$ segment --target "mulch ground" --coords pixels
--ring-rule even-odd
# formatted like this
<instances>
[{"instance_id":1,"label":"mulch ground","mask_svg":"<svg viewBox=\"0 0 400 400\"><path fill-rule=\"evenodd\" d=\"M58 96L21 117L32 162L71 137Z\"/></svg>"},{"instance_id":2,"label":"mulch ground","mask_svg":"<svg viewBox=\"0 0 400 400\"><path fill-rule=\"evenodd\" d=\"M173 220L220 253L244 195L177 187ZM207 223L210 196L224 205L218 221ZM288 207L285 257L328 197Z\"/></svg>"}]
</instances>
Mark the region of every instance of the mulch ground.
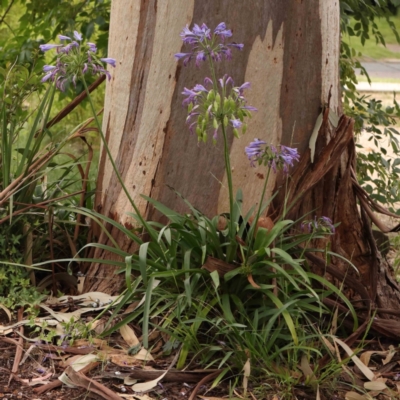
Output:
<instances>
[{"instance_id":1,"label":"mulch ground","mask_svg":"<svg viewBox=\"0 0 400 400\"><path fill-rule=\"evenodd\" d=\"M177 353L165 356L164 347L169 338L157 332L151 332L149 338L151 353L141 348L140 327L131 324L119 329L106 339L91 338L74 340L74 342L61 341L62 333L61 319L67 320L72 313L79 316L79 323L91 321L101 311L102 307L89 308L93 302L104 303L97 298L101 293L83 295L83 299L76 296L65 296L64 300L53 299L41 307L41 314L36 320L38 326L44 322L58 332L51 343L41 340L21 310L15 316L0 307L0 399L59 400L63 399L74 400L84 399L115 400L127 399L140 400L201 400L216 400L229 399L227 381L222 381L217 388L210 390L210 386L221 371L201 369L194 360L186 370L176 370ZM400 399L400 350L396 343L387 343L374 339L363 344L363 350L356 355L361 364L355 358L345 366L335 388L320 388L319 399L326 400ZM235 399L266 400L280 400L281 387L273 382L268 382L269 391L260 394L260 389L249 386L247 396L243 396L243 373L241 373ZM316 390L309 385L305 385L300 371L301 384L293 389L293 399L303 400L316 399ZM370 398L352 393L353 397L348 394L355 387L368 389ZM347 357L345 349L336 342L337 356L343 359ZM99 319L94 329L99 333L104 329L104 320Z\"/></svg>"}]
</instances>

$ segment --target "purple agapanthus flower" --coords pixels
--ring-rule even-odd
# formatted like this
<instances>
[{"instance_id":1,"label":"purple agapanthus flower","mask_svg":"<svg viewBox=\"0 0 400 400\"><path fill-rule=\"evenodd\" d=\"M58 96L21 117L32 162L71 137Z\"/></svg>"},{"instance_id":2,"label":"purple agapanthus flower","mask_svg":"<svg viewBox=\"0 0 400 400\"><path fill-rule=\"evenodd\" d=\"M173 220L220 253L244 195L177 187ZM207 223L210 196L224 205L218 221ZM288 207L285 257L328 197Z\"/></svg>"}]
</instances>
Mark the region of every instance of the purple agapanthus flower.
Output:
<instances>
[{"instance_id":1,"label":"purple agapanthus flower","mask_svg":"<svg viewBox=\"0 0 400 400\"><path fill-rule=\"evenodd\" d=\"M238 96L243 96L244 89L246 89L250 88L251 85L250 82L246 82L244 83L239 87L235 88L235 91L240 95Z\"/></svg>"},{"instance_id":2,"label":"purple agapanthus flower","mask_svg":"<svg viewBox=\"0 0 400 400\"><path fill-rule=\"evenodd\" d=\"M335 233L335 226L334 226L332 221L329 217L323 216L322 215L321 220L325 227L329 229L332 233Z\"/></svg>"},{"instance_id":3,"label":"purple agapanthus flower","mask_svg":"<svg viewBox=\"0 0 400 400\"><path fill-rule=\"evenodd\" d=\"M247 156L250 161L250 165L255 168L255 162L256 162L261 159L262 155L264 154L265 150L264 146L266 145L266 142L257 138L255 138L253 142L250 143L248 147L244 148Z\"/></svg>"},{"instance_id":4,"label":"purple agapanthus flower","mask_svg":"<svg viewBox=\"0 0 400 400\"><path fill-rule=\"evenodd\" d=\"M97 51L97 47L96 44L89 42L88 41L89 51L90 51L94 53L98 52Z\"/></svg>"},{"instance_id":5,"label":"purple agapanthus flower","mask_svg":"<svg viewBox=\"0 0 400 400\"><path fill-rule=\"evenodd\" d=\"M256 161L260 164L264 162L270 168L276 173L278 170L282 170L286 175L289 171L289 167L292 167L294 162L299 160L299 155L296 149L281 145L279 150L273 145L263 147L267 143L259 139L255 139L245 150L247 156L250 161L250 165L254 167Z\"/></svg>"},{"instance_id":6,"label":"purple agapanthus flower","mask_svg":"<svg viewBox=\"0 0 400 400\"><path fill-rule=\"evenodd\" d=\"M114 67L116 66L116 60L113 58L97 58L96 54L97 48L94 43L83 43L82 35L78 32L74 30L73 37L77 40L72 40L69 36L63 35L59 35L59 39L63 41L71 41L66 44L50 44L40 45L40 49L45 52L52 49L57 49L58 58L55 65L44 65L43 70L46 74L42 77L42 82L50 81L54 82L57 88L64 91L68 83L71 82L76 85L78 79L85 73L90 72L94 75L104 74L111 80L111 75L104 67L104 62Z\"/></svg>"},{"instance_id":7,"label":"purple agapanthus flower","mask_svg":"<svg viewBox=\"0 0 400 400\"><path fill-rule=\"evenodd\" d=\"M55 69L57 67L55 66L50 65L46 65L44 66L43 67L43 71L45 72L49 72Z\"/></svg>"},{"instance_id":8,"label":"purple agapanthus flower","mask_svg":"<svg viewBox=\"0 0 400 400\"><path fill-rule=\"evenodd\" d=\"M231 119L231 121L233 128L238 129L242 126L242 122L240 120L236 119Z\"/></svg>"},{"instance_id":9,"label":"purple agapanthus flower","mask_svg":"<svg viewBox=\"0 0 400 400\"><path fill-rule=\"evenodd\" d=\"M224 39L232 36L232 31L228 29L226 29L226 24L223 22L221 22L214 30L214 34L220 36L223 41Z\"/></svg>"},{"instance_id":10,"label":"purple agapanthus flower","mask_svg":"<svg viewBox=\"0 0 400 400\"><path fill-rule=\"evenodd\" d=\"M100 60L106 63L111 65L112 67L116 67L116 60L113 58L100 58Z\"/></svg>"},{"instance_id":11,"label":"purple agapanthus flower","mask_svg":"<svg viewBox=\"0 0 400 400\"><path fill-rule=\"evenodd\" d=\"M74 31L74 36L76 40L81 41L82 41L82 34L78 33L80 32Z\"/></svg>"},{"instance_id":12,"label":"purple agapanthus flower","mask_svg":"<svg viewBox=\"0 0 400 400\"><path fill-rule=\"evenodd\" d=\"M289 171L289 167L293 166L294 161L299 161L299 155L297 149L281 145L279 152L276 147L271 145L270 148L271 152L271 156L268 162L268 166L272 168L275 173L277 172L277 169L282 169L286 175Z\"/></svg>"},{"instance_id":13,"label":"purple agapanthus flower","mask_svg":"<svg viewBox=\"0 0 400 400\"><path fill-rule=\"evenodd\" d=\"M231 30L226 28L226 24L222 21L212 32L205 23L200 26L195 23L191 31L187 25L180 34L180 35L184 43L192 47L190 52L183 52L174 54L177 60L183 59L185 67L192 59L196 59L195 63L197 67L209 57L215 61L220 61L224 58L228 60L232 59L232 53L231 48L235 48L239 50L243 49L243 44L231 43L225 44L225 39L230 38L232 34Z\"/></svg>"},{"instance_id":14,"label":"purple agapanthus flower","mask_svg":"<svg viewBox=\"0 0 400 400\"><path fill-rule=\"evenodd\" d=\"M198 99L203 93L206 94L209 92L203 85L199 84L196 84L193 89L189 89L185 87L182 93L184 96L188 96L184 100L182 104L182 105L186 106L190 104L191 103L195 105L196 104Z\"/></svg>"},{"instance_id":15,"label":"purple agapanthus flower","mask_svg":"<svg viewBox=\"0 0 400 400\"><path fill-rule=\"evenodd\" d=\"M334 226L332 221L329 217L323 216L317 219L316 215L313 220L306 221L302 222L301 227L302 230L311 233L318 233L316 232L325 233L329 233L334 234L335 232L335 226Z\"/></svg>"},{"instance_id":16,"label":"purple agapanthus flower","mask_svg":"<svg viewBox=\"0 0 400 400\"><path fill-rule=\"evenodd\" d=\"M39 47L41 51L45 52L55 48L57 48L64 46L60 44L61 45L53 44L43 44L45 45L40 45Z\"/></svg>"}]
</instances>

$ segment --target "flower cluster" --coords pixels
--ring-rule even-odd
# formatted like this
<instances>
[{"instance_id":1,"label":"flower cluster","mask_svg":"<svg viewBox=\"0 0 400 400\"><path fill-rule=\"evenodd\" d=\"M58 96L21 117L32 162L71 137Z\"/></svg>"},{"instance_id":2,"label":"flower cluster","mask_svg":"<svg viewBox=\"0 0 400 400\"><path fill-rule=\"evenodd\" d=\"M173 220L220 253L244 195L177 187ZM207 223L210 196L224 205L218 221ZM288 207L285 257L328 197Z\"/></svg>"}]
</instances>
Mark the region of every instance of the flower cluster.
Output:
<instances>
[{"instance_id":1,"label":"flower cluster","mask_svg":"<svg viewBox=\"0 0 400 400\"><path fill-rule=\"evenodd\" d=\"M233 80L230 76L226 75L219 80L219 86L216 91L213 81L209 78L205 78L204 85L198 84L191 89L185 87L182 93L186 97L183 101L183 105L188 107L188 113L187 122L192 133L196 131L199 140L207 142L207 131L211 126L213 130L213 140L216 141L218 130L222 124L225 129L229 124L233 129L234 136L238 137L239 133L238 129L242 128L243 134L247 127L244 121L244 117L251 117L250 111L256 111L255 107L247 106L245 98L243 96L243 91L250 87L250 83L247 82L235 88Z\"/></svg>"},{"instance_id":2,"label":"flower cluster","mask_svg":"<svg viewBox=\"0 0 400 400\"><path fill-rule=\"evenodd\" d=\"M239 50L243 49L244 44L238 44L234 42L226 44L225 39L230 38L232 34L231 30L226 28L226 24L222 22L214 29L213 33L204 23L200 26L195 24L191 31L187 25L182 31L180 35L184 43L191 46L191 50L187 52L178 53L174 55L178 60L183 59L185 67L191 61L195 59L196 66L198 66L207 59L207 55L214 61L221 61L223 57L229 61L232 57L232 53L231 49L235 48Z\"/></svg>"},{"instance_id":3,"label":"flower cluster","mask_svg":"<svg viewBox=\"0 0 400 400\"><path fill-rule=\"evenodd\" d=\"M324 233L335 233L335 227L331 219L327 217L323 216L319 218L318 220L316 216L315 216L313 220L307 221L302 222L301 227L302 230L311 233L321 232Z\"/></svg>"},{"instance_id":4,"label":"flower cluster","mask_svg":"<svg viewBox=\"0 0 400 400\"><path fill-rule=\"evenodd\" d=\"M49 80L56 83L56 87L62 91L66 89L66 85L70 80L75 86L78 78L91 71L92 75L105 74L111 80L111 75L104 67L103 63L107 63L115 67L117 62L112 58L99 58L96 56L97 48L94 43L82 43L82 35L75 30L73 38L63 35L59 35L59 39L64 43L60 44L48 44L40 45L40 49L44 52L54 49L56 49L58 56L55 65L45 65L42 70L46 73L41 81L45 82Z\"/></svg>"},{"instance_id":5,"label":"flower cluster","mask_svg":"<svg viewBox=\"0 0 400 400\"><path fill-rule=\"evenodd\" d=\"M266 142L257 138L244 149L252 167L255 167L255 163L268 165L276 174L277 170L283 170L286 175L289 171L289 168L294 166L294 161L299 161L299 155L296 148L291 148L283 145L279 145L280 151L274 145L267 146Z\"/></svg>"}]
</instances>

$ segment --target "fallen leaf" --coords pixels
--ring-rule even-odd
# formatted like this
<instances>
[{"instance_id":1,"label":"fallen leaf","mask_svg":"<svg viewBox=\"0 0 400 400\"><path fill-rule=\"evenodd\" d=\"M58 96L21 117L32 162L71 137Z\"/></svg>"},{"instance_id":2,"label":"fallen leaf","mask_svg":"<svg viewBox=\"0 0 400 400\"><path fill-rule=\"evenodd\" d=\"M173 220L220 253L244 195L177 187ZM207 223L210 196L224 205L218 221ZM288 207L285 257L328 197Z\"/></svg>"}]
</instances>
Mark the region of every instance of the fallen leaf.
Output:
<instances>
[{"instance_id":1,"label":"fallen leaf","mask_svg":"<svg viewBox=\"0 0 400 400\"><path fill-rule=\"evenodd\" d=\"M78 371L84 368L91 363L97 361L98 357L97 355L91 354L86 354L88 355L81 356L75 360L74 361L68 368L72 368L73 370ZM66 371L64 371L63 374L58 377L59 380L67 386L72 388L76 387L67 376Z\"/></svg>"},{"instance_id":2,"label":"fallen leaf","mask_svg":"<svg viewBox=\"0 0 400 400\"><path fill-rule=\"evenodd\" d=\"M161 376L153 380L147 382L141 383L136 384L132 386L132 390L133 390L137 392L145 392L149 391L155 387L156 387L159 381L161 381L163 377L167 374L168 370L166 370Z\"/></svg>"},{"instance_id":3,"label":"fallen leaf","mask_svg":"<svg viewBox=\"0 0 400 400\"><path fill-rule=\"evenodd\" d=\"M123 325L120 329L120 333L123 338L127 344L131 347L138 345L140 343L133 329L128 325Z\"/></svg>"},{"instance_id":4,"label":"fallen leaf","mask_svg":"<svg viewBox=\"0 0 400 400\"><path fill-rule=\"evenodd\" d=\"M350 391L352 392L347 392L345 396L345 400L369 400L367 399L370 398L365 395L360 395L359 393Z\"/></svg>"},{"instance_id":5,"label":"fallen leaf","mask_svg":"<svg viewBox=\"0 0 400 400\"><path fill-rule=\"evenodd\" d=\"M300 365L300 369L301 369L308 382L315 382L316 378L312 369L311 368L310 364L309 364L307 356L304 354L303 354Z\"/></svg>"},{"instance_id":6,"label":"fallen leaf","mask_svg":"<svg viewBox=\"0 0 400 400\"><path fill-rule=\"evenodd\" d=\"M41 385L49 383L47 380L54 374L50 373L52 372L40 377L29 379L21 379L20 381L24 383L29 386Z\"/></svg>"},{"instance_id":7,"label":"fallen leaf","mask_svg":"<svg viewBox=\"0 0 400 400\"><path fill-rule=\"evenodd\" d=\"M116 393L102 384L94 380L87 377L81 373L77 372L74 368L69 366L64 373L68 378L69 381L76 387L80 387L85 388L88 392L92 392L100 396L106 400L119 400L120 398Z\"/></svg>"},{"instance_id":8,"label":"fallen leaf","mask_svg":"<svg viewBox=\"0 0 400 400\"><path fill-rule=\"evenodd\" d=\"M309 147L311 151L310 155L311 163L313 163L314 162L315 148L318 135L320 129L322 125L323 119L323 113L321 112L318 116L315 125L311 136L310 137L309 143Z\"/></svg>"},{"instance_id":9,"label":"fallen leaf","mask_svg":"<svg viewBox=\"0 0 400 400\"><path fill-rule=\"evenodd\" d=\"M375 378L375 374L357 357L349 346L341 340L333 336L333 340L343 348L364 375L372 382Z\"/></svg>"},{"instance_id":10,"label":"fallen leaf","mask_svg":"<svg viewBox=\"0 0 400 400\"><path fill-rule=\"evenodd\" d=\"M130 377L128 376L124 378L124 385L128 386L132 386L133 384L137 383L138 380Z\"/></svg>"},{"instance_id":11,"label":"fallen leaf","mask_svg":"<svg viewBox=\"0 0 400 400\"><path fill-rule=\"evenodd\" d=\"M11 322L12 318L11 312L10 311L7 307L0 303L0 308L5 312L8 317L10 322Z\"/></svg>"},{"instance_id":12,"label":"fallen leaf","mask_svg":"<svg viewBox=\"0 0 400 400\"><path fill-rule=\"evenodd\" d=\"M381 381L374 381L372 382L365 382L364 384L364 388L371 391L381 391L387 389L385 382Z\"/></svg>"},{"instance_id":13,"label":"fallen leaf","mask_svg":"<svg viewBox=\"0 0 400 400\"><path fill-rule=\"evenodd\" d=\"M63 303L67 303L71 300L68 299L79 300L81 300L83 305L87 305L94 302L98 300L103 303L108 303L112 301L114 305L119 303L119 302L122 297L120 296L111 296L108 294L101 292L90 292L88 293L87 293L75 296L62 296L57 299L58 302Z\"/></svg>"},{"instance_id":14,"label":"fallen leaf","mask_svg":"<svg viewBox=\"0 0 400 400\"><path fill-rule=\"evenodd\" d=\"M136 354L132 357L138 360L147 361L153 361L154 359L152 355L151 355L149 351L143 348Z\"/></svg>"},{"instance_id":15,"label":"fallen leaf","mask_svg":"<svg viewBox=\"0 0 400 400\"><path fill-rule=\"evenodd\" d=\"M388 353L388 351L365 351L367 352L363 352L360 356L360 360L368 367L370 360L371 356L374 354L383 355L387 355Z\"/></svg>"},{"instance_id":16,"label":"fallen leaf","mask_svg":"<svg viewBox=\"0 0 400 400\"><path fill-rule=\"evenodd\" d=\"M385 365L389 363L392 359L393 357L396 353L396 351L393 345L390 345L389 348L388 354L386 358L382 361L383 365Z\"/></svg>"},{"instance_id":17,"label":"fallen leaf","mask_svg":"<svg viewBox=\"0 0 400 400\"><path fill-rule=\"evenodd\" d=\"M248 380L250 376L251 370L251 366L250 359L247 359L247 360L243 368L243 385L244 395L245 397L247 392L248 386Z\"/></svg>"},{"instance_id":18,"label":"fallen leaf","mask_svg":"<svg viewBox=\"0 0 400 400\"><path fill-rule=\"evenodd\" d=\"M317 385L317 389L316 400L321 400L320 392L319 387L319 385Z\"/></svg>"}]
</instances>

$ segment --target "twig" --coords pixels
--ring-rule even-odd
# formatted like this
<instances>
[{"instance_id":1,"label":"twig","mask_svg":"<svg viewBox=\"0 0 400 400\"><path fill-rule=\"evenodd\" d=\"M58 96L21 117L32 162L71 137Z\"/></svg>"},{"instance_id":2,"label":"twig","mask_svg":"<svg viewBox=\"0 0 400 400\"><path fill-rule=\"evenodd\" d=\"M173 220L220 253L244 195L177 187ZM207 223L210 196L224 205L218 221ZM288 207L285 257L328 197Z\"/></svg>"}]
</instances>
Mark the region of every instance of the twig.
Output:
<instances>
[{"instance_id":1,"label":"twig","mask_svg":"<svg viewBox=\"0 0 400 400\"><path fill-rule=\"evenodd\" d=\"M16 347L15 357L11 373L9 379L8 384L9 386L11 382L14 377L14 376L18 371L18 367L22 357L23 347L23 338L19 336L18 344L20 345ZM18 321L21 321L23 318L23 307L21 307L18 311ZM19 327L19 330L23 335L24 329L23 325Z\"/></svg>"},{"instance_id":2,"label":"twig","mask_svg":"<svg viewBox=\"0 0 400 400\"><path fill-rule=\"evenodd\" d=\"M5 11L5 12L1 18L0 19L0 24L4 22L5 24L6 22L4 20L11 8L15 0L11 0L10 4L9 5ZM8 24L7 25L8 27Z\"/></svg>"},{"instance_id":3,"label":"twig","mask_svg":"<svg viewBox=\"0 0 400 400\"><path fill-rule=\"evenodd\" d=\"M39 395L56 388L62 386L62 382L58 379L56 379L56 380L48 384L42 386L33 390L35 393ZM81 370L82 373L86 373L97 367L100 363L98 362L93 362L86 366Z\"/></svg>"},{"instance_id":4,"label":"twig","mask_svg":"<svg viewBox=\"0 0 400 400\"><path fill-rule=\"evenodd\" d=\"M217 377L221 372L222 371L216 371L208 375L199 381L198 383L191 394L191 395L188 400L195 400L195 398L201 386L213 379Z\"/></svg>"},{"instance_id":5,"label":"twig","mask_svg":"<svg viewBox=\"0 0 400 400\"><path fill-rule=\"evenodd\" d=\"M81 93L65 107L51 120L46 124L46 129L50 128L62 120L66 116L76 108L87 96L86 90ZM105 75L101 75L93 84L88 87L89 93L93 92L105 79L106 77ZM35 136L36 136L40 133L38 132Z\"/></svg>"}]
</instances>

